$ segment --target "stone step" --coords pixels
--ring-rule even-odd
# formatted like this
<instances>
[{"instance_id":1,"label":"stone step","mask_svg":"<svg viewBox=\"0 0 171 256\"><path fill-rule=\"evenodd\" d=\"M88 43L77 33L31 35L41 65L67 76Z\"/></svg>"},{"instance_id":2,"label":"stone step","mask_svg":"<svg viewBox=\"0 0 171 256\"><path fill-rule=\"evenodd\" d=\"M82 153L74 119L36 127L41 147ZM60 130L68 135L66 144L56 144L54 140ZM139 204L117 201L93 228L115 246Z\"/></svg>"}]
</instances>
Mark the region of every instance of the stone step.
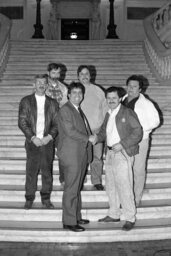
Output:
<instances>
[{"instance_id":1,"label":"stone step","mask_svg":"<svg viewBox=\"0 0 171 256\"><path fill-rule=\"evenodd\" d=\"M18 70L19 71L15 70L16 71L6 71L3 76L3 79L9 78L9 76L16 79L21 76L24 79L28 77L32 77L38 73L40 73L40 71L32 71L26 70L22 71ZM103 75L108 75L109 77L113 75L119 75L121 74L129 76L131 70L126 69L121 71L121 70L113 68L113 70L109 71L103 71ZM135 69L135 72L138 72L139 74L143 74L151 78L152 78L152 75L148 69L141 71L137 69ZM75 77L77 73L70 70L67 74L72 72L75 73ZM99 79L101 75L102 77L102 74L99 73L98 75ZM42 71L45 73L48 71L44 70Z\"/></svg>"},{"instance_id":2,"label":"stone step","mask_svg":"<svg viewBox=\"0 0 171 256\"><path fill-rule=\"evenodd\" d=\"M128 47L126 48L122 48L122 49L119 47L115 48L111 46L106 48L102 47L97 47L99 48L93 47L74 48L73 46L73 51L72 51L67 47L63 47L59 48L59 47L49 49L45 47L41 48L41 47L33 49L28 48L18 49L11 49L10 53L10 57L19 57L17 56L27 57L34 56L32 57L38 56L38 59L43 57L44 56L53 56L54 54L62 57L67 58L71 56L83 56L83 58L86 58L86 56L96 56L97 54L97 59L100 55L103 59L106 55L111 55L113 54L117 56L119 55L122 56L122 55L126 56L135 57L140 56L144 57L144 53L142 48L137 49L135 48L131 48L128 52Z\"/></svg>"},{"instance_id":3,"label":"stone step","mask_svg":"<svg viewBox=\"0 0 171 256\"><path fill-rule=\"evenodd\" d=\"M15 75L8 75L4 74L3 77L3 78L7 83L7 81L11 81L12 80L18 82L16 81L26 80L24 81L28 80L32 80L33 82L34 75L30 74L26 75L20 75L22 74L17 75L13 74ZM114 79L113 78L114 75L116 80L122 79L120 80L123 80L124 78L125 82L128 77L130 73L130 72L125 73L119 72L118 73L114 72L112 73L114 74L105 74L101 75L101 77L104 81L108 79L110 80ZM77 80L77 77L76 73L74 74L67 74L66 76L66 80ZM98 80L100 80L100 75L98 75ZM154 79L153 78L149 78L150 81ZM145 73L144 71L143 74ZM148 72L147 73L148 75Z\"/></svg>"},{"instance_id":4,"label":"stone step","mask_svg":"<svg viewBox=\"0 0 171 256\"><path fill-rule=\"evenodd\" d=\"M32 73L42 73L46 71L47 71L47 63L44 64L40 63L39 64L39 65L25 63L25 65L22 65L18 63L17 65L11 64L13 63L8 63L6 68L5 73L14 72L18 73L19 72L23 73L26 72L26 73L30 71ZM126 71L130 70L130 65L128 64L122 65L124 64L119 63L117 66L114 62L113 65L109 67L105 66L100 66L96 67L97 73L97 74L102 71L105 72L109 72L109 73L113 71L113 69L118 70L122 69L121 68ZM135 65L137 64L132 64L132 68L133 66L136 70L140 70L142 73L142 66L144 70L149 70L149 71L151 74L150 70L146 64L143 63L139 66ZM72 65L69 62L67 65L67 72L75 72L78 66L76 63Z\"/></svg>"},{"instance_id":5,"label":"stone step","mask_svg":"<svg viewBox=\"0 0 171 256\"><path fill-rule=\"evenodd\" d=\"M64 41L58 40L39 40L35 39L33 40L21 41L17 41L11 40L10 42L12 50L13 48L15 49L30 48L30 50L37 48L44 47L48 49L49 48L50 50L50 48L54 49L54 47L60 47L73 48L75 47L76 49L80 48L84 48L88 47L90 48L94 46L96 50L97 46L98 48L102 47L102 48L106 47L106 48L114 46L113 48L118 47L118 48L122 48L126 47L129 49L134 48L138 48L142 49L143 43L144 42L139 42L116 40L118 41L110 39L105 40L99 40L87 41L81 40L77 41L65 40Z\"/></svg>"},{"instance_id":6,"label":"stone step","mask_svg":"<svg viewBox=\"0 0 171 256\"><path fill-rule=\"evenodd\" d=\"M11 190L24 190L25 182L25 172L22 174L1 174L1 171L0 174L0 189ZM166 188L170 186L171 186L171 172L165 172L161 173L147 173L146 184L146 188L150 189L153 188ZM84 185L84 190L95 190L91 182L91 177L89 172L86 177L86 181ZM59 181L59 175L55 173L53 176L54 178L53 182L54 190L60 190L62 189L61 185ZM41 175L38 175L38 188L40 191L41 183ZM102 176L102 182L105 186L105 172Z\"/></svg>"},{"instance_id":7,"label":"stone step","mask_svg":"<svg viewBox=\"0 0 171 256\"><path fill-rule=\"evenodd\" d=\"M149 201L154 200L159 204L160 200L171 200L171 189L170 187L168 188L160 188L148 189L144 189L142 200L143 201ZM92 192L91 190L89 191L84 190L80 193L82 194L82 199L83 203L87 204L91 203L93 206L93 203L96 210L96 203L104 203L108 204L108 198L105 191L98 191L96 190ZM25 198L24 196L25 192L23 189L23 191L9 190L1 190L0 197L0 202L24 202ZM62 201L62 197L63 191L53 191L51 197L54 204L63 202ZM40 194L38 190L36 193L36 201L39 202L41 201Z\"/></svg>"},{"instance_id":8,"label":"stone step","mask_svg":"<svg viewBox=\"0 0 171 256\"><path fill-rule=\"evenodd\" d=\"M77 243L75 244L84 243L90 243L111 242L134 241L170 239L171 237L171 230L170 223L169 219L164 220L160 219L160 221L152 221L150 219L143 221L137 221L134 229L129 232L122 231L121 227L124 223L116 224L107 224L91 223L86 226L86 232L75 232L73 236L73 232L62 229L62 224L56 221L52 223L47 222L42 224L41 222L24 222L25 225L19 221L14 223L9 221L6 223L0 228L0 241L11 242L34 242L57 243Z\"/></svg>"},{"instance_id":9,"label":"stone step","mask_svg":"<svg viewBox=\"0 0 171 256\"><path fill-rule=\"evenodd\" d=\"M0 173L16 173L16 171L20 173L25 172L25 166L26 164L25 159L17 158L12 158L8 159L4 158L0 158ZM160 172L171 171L171 158L164 159L162 158L154 159L154 158L148 160L148 168L149 172ZM56 170L58 169L58 161L56 158L53 164L53 169Z\"/></svg>"},{"instance_id":10,"label":"stone step","mask_svg":"<svg viewBox=\"0 0 171 256\"><path fill-rule=\"evenodd\" d=\"M11 126L3 125L3 126L1 125L0 135L22 135L22 133L20 129L16 126ZM159 128L154 131L155 134L167 134L167 135L171 134L171 130L169 125L164 125L166 126L163 126ZM10 105L12 106L8 106L8 108L9 110L14 108L16 106L12 104ZM0 108L0 109L4 109L2 108ZM4 105L6 105L5 103Z\"/></svg>"},{"instance_id":11,"label":"stone step","mask_svg":"<svg viewBox=\"0 0 171 256\"><path fill-rule=\"evenodd\" d=\"M18 173L20 174L25 173L26 164L26 160L22 158L0 158L0 173L5 173L3 174L9 173L13 174ZM154 159L154 158L148 160L148 172L170 172L171 170L171 158L164 159L162 158ZM53 170L56 171L58 170L58 160L56 157L53 163ZM105 172L105 167L104 170Z\"/></svg>"},{"instance_id":12,"label":"stone step","mask_svg":"<svg viewBox=\"0 0 171 256\"><path fill-rule=\"evenodd\" d=\"M8 147L13 146L20 147L24 145L24 141L25 141L24 135L13 136L5 135L0 135L0 146L6 146ZM152 146L160 146L171 145L171 135L163 135L165 136L158 134L153 134L152 136L152 140L151 142ZM0 117L0 120L1 124L16 125L17 123L17 119L18 118L9 116L5 119L4 119Z\"/></svg>"},{"instance_id":13,"label":"stone step","mask_svg":"<svg viewBox=\"0 0 171 256\"><path fill-rule=\"evenodd\" d=\"M13 222L18 221L25 222L29 221L30 222L34 221L37 222L58 222L62 220L62 209L55 209L51 210L45 209L32 209L28 211L18 208L13 209L10 213L9 208L0 208L0 227L2 227L2 222L9 221ZM166 219L171 218L171 206L163 206L159 207L155 206L153 207L145 207L137 208L136 223L137 225L139 220L143 221L144 220L152 219L150 220L162 219L162 218L166 220ZM101 218L105 216L107 210L105 209L97 209L99 210L91 209L83 209L82 212L83 218L86 218L90 220L90 222L96 222ZM99 225L103 225L105 228L105 223L96 223ZM112 224L113 223L108 223L108 225Z\"/></svg>"},{"instance_id":14,"label":"stone step","mask_svg":"<svg viewBox=\"0 0 171 256\"><path fill-rule=\"evenodd\" d=\"M125 83L126 79L121 78L119 79L114 79L116 80L110 79L106 81L103 79L98 79L96 80L96 84L100 84L101 85L105 88L109 87L110 86L121 86L125 85ZM23 80L3 80L0 84L1 85L0 87L3 88L12 88L16 89L16 87L21 87L23 90ZM26 88L30 88L33 84L33 77L31 80L31 78L29 79L24 81L24 85ZM73 80L66 79L67 84L71 83ZM154 81L153 84L154 85L158 85L158 83ZM75 74L75 78L76 80L76 76Z\"/></svg>"},{"instance_id":15,"label":"stone step","mask_svg":"<svg viewBox=\"0 0 171 256\"><path fill-rule=\"evenodd\" d=\"M12 147L7 147L7 145L0 147L0 158L4 157L9 158L13 157L18 158L26 158L26 154L25 149L22 145L22 148L21 146L19 147L15 145ZM149 155L151 158L156 157L163 157L167 158L167 157L171 156L171 145L158 145L154 147L151 147L149 154ZM24 139L23 141L23 146L24 144Z\"/></svg>"}]
</instances>

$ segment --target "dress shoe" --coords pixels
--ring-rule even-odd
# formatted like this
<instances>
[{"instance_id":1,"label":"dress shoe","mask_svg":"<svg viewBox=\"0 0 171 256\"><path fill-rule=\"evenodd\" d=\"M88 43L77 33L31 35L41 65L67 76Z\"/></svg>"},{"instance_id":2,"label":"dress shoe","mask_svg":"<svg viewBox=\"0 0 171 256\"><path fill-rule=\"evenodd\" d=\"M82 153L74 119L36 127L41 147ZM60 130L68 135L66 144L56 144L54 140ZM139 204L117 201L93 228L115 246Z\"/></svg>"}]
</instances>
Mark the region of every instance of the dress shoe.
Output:
<instances>
[{"instance_id":1,"label":"dress shoe","mask_svg":"<svg viewBox=\"0 0 171 256\"><path fill-rule=\"evenodd\" d=\"M90 221L86 219L79 219L81 220L77 221L77 223L83 225L84 224L88 224Z\"/></svg>"},{"instance_id":2,"label":"dress shoe","mask_svg":"<svg viewBox=\"0 0 171 256\"><path fill-rule=\"evenodd\" d=\"M104 190L104 186L101 184L95 184L94 187L98 190Z\"/></svg>"},{"instance_id":3,"label":"dress shoe","mask_svg":"<svg viewBox=\"0 0 171 256\"><path fill-rule=\"evenodd\" d=\"M45 208L50 209L54 209L54 205L52 204L50 200L44 200L46 201L42 201L42 204Z\"/></svg>"},{"instance_id":4,"label":"dress shoe","mask_svg":"<svg viewBox=\"0 0 171 256\"><path fill-rule=\"evenodd\" d=\"M32 208L33 202L33 201L28 200L25 202L24 209L28 210Z\"/></svg>"},{"instance_id":5,"label":"dress shoe","mask_svg":"<svg viewBox=\"0 0 171 256\"><path fill-rule=\"evenodd\" d=\"M134 226L135 224L135 222L126 221L122 228L122 230L127 231L131 230Z\"/></svg>"},{"instance_id":6,"label":"dress shoe","mask_svg":"<svg viewBox=\"0 0 171 256\"><path fill-rule=\"evenodd\" d=\"M116 219L109 216L107 216L103 218L98 220L100 222L118 222L121 220L118 218Z\"/></svg>"},{"instance_id":7,"label":"dress shoe","mask_svg":"<svg viewBox=\"0 0 171 256\"><path fill-rule=\"evenodd\" d=\"M63 224L63 228L66 229L70 230L74 232L80 232L85 231L85 228L81 227L83 226L77 225L67 225Z\"/></svg>"}]
</instances>

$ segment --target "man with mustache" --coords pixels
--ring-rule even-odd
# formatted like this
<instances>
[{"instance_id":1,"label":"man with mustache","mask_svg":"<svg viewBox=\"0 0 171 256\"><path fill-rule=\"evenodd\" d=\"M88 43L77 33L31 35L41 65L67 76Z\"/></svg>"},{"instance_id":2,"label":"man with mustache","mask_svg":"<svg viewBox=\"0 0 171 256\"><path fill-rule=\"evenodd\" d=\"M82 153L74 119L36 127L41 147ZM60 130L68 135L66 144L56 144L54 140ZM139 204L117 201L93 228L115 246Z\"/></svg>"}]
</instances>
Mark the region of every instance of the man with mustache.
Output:
<instances>
[{"instance_id":1,"label":"man with mustache","mask_svg":"<svg viewBox=\"0 0 171 256\"><path fill-rule=\"evenodd\" d=\"M134 111L121 105L121 97L122 97L120 89L116 87L111 87L106 90L106 100L109 108L99 132L95 137L94 142L100 142L105 141L106 143L107 149L105 167L106 189L107 194L109 198L109 208L107 216L99 220L99 222L119 222L121 214L120 204L122 208L122 214L125 220L125 223L122 228L123 230L128 231L134 227L135 221L136 210L135 206L133 190L133 179L132 166L134 157L138 152L138 144L142 138L142 129L137 116Z\"/></svg>"},{"instance_id":2,"label":"man with mustache","mask_svg":"<svg viewBox=\"0 0 171 256\"><path fill-rule=\"evenodd\" d=\"M98 133L99 129L103 122L107 109L105 97L105 95L102 89L98 86L92 83L91 80L90 67L86 65L82 65L78 67L77 72L78 80L84 85L85 89L85 93L84 98L81 104L81 106L88 120L92 133ZM103 190L104 188L102 184L103 161L102 157L103 153L103 143L99 143L93 146L93 160L91 164L90 163L91 177L91 181L94 186L97 190Z\"/></svg>"},{"instance_id":3,"label":"man with mustache","mask_svg":"<svg viewBox=\"0 0 171 256\"><path fill-rule=\"evenodd\" d=\"M58 80L60 80L61 72L61 65L57 63L50 63L48 66L47 70L48 72L48 85L46 91L46 95L54 99L59 103L59 107L60 107L67 102L67 93L68 89L67 88L63 83Z\"/></svg>"},{"instance_id":4,"label":"man with mustache","mask_svg":"<svg viewBox=\"0 0 171 256\"><path fill-rule=\"evenodd\" d=\"M25 189L26 191L25 196L26 200L24 208L27 209L31 209L35 198L35 194L37 189L37 179L39 171L41 170L42 182L42 188L40 192L41 198L42 203L44 207L50 209L55 207L51 202L50 199L52 188L52 168L54 153L54 140L57 135L58 131L57 119L59 107L58 103L54 100L45 95L45 91L47 87L47 74L43 75L36 75L34 84L36 92L23 98L22 99L19 105L18 125L24 134L26 138L25 144L26 154L26 178Z\"/></svg>"},{"instance_id":5,"label":"man with mustache","mask_svg":"<svg viewBox=\"0 0 171 256\"><path fill-rule=\"evenodd\" d=\"M55 99L58 103L60 108L66 103L68 99L67 96L68 89L67 88L60 80L61 72L61 65L57 63L50 63L47 68L48 74L48 85L46 91L46 95L53 99ZM59 180L62 185L64 185L64 174L62 168L59 163ZM55 143L56 146L57 142L57 140Z\"/></svg>"}]
</instances>

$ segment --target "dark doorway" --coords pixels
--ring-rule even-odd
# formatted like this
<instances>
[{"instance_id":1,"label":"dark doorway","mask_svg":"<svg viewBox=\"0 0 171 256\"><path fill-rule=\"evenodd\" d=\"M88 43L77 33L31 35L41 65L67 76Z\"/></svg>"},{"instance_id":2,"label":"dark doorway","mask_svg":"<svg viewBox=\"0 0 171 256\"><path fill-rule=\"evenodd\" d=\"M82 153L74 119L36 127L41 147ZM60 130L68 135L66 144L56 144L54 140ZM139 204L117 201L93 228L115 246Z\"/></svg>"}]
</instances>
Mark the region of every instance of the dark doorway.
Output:
<instances>
[{"instance_id":1,"label":"dark doorway","mask_svg":"<svg viewBox=\"0 0 171 256\"><path fill-rule=\"evenodd\" d=\"M89 20L87 19L62 19L61 22L61 40L89 40Z\"/></svg>"}]
</instances>

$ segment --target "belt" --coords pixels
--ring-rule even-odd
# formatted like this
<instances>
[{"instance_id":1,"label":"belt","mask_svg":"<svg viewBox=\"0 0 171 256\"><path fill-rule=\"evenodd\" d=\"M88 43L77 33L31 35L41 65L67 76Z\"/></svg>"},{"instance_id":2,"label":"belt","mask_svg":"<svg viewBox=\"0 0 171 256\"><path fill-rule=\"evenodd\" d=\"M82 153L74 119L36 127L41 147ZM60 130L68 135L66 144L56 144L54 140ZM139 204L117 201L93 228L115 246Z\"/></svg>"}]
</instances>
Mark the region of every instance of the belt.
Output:
<instances>
[{"instance_id":1,"label":"belt","mask_svg":"<svg viewBox=\"0 0 171 256\"><path fill-rule=\"evenodd\" d=\"M108 149L111 150L112 150L112 147L111 146L107 146Z\"/></svg>"}]
</instances>

